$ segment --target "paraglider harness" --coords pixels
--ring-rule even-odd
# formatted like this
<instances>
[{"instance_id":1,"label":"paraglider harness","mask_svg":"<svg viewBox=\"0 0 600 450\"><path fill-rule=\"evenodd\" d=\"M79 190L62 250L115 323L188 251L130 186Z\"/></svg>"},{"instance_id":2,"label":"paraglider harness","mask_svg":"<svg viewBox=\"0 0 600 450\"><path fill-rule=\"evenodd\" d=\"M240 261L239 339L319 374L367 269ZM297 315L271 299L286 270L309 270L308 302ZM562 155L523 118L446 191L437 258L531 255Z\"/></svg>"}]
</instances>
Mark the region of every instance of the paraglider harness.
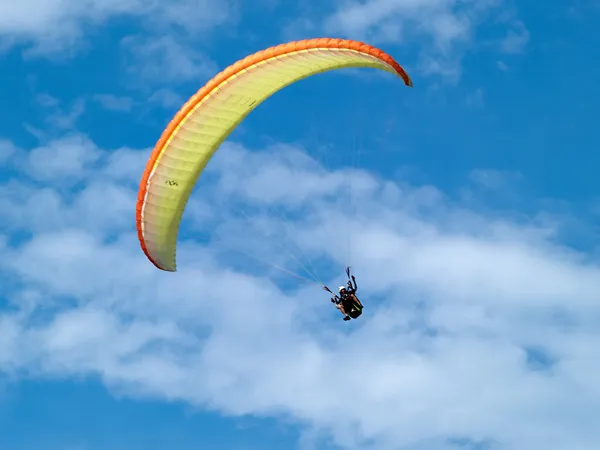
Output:
<instances>
[{"instance_id":1,"label":"paraglider harness","mask_svg":"<svg viewBox=\"0 0 600 450\"><path fill-rule=\"evenodd\" d=\"M323 286L323 289L335 296L330 300L337 305L342 304L345 312L350 318L355 319L359 317L362 313L363 306L362 304L356 295L357 286L355 276L350 274L350 267L346 267L346 272L348 279L346 290L346 293L341 296L339 296L331 291L327 286Z\"/></svg>"}]
</instances>

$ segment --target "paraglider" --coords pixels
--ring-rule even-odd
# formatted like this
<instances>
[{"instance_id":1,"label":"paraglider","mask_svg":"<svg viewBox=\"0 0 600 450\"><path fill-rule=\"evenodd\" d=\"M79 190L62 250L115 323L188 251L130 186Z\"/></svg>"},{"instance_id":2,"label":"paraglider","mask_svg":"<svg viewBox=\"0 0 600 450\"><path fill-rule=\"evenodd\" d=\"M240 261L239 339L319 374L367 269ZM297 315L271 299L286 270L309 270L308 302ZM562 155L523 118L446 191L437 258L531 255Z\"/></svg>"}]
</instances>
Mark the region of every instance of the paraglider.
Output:
<instances>
[{"instance_id":1,"label":"paraglider","mask_svg":"<svg viewBox=\"0 0 600 450\"><path fill-rule=\"evenodd\" d=\"M362 314L363 306L362 304L356 295L357 287L356 279L354 275L350 275L350 268L346 267L346 273L348 277L348 281L346 286L340 286L338 290L339 296L335 294L326 286L323 286L325 290L333 294L333 296L330 300L344 316L343 320L347 321L352 319L356 319Z\"/></svg>"},{"instance_id":2,"label":"paraglider","mask_svg":"<svg viewBox=\"0 0 600 450\"><path fill-rule=\"evenodd\" d=\"M293 83L316 74L343 68L374 68L391 73L402 79L406 86L412 86L412 81L401 66L389 54L367 44L353 40L320 38L292 42L265 49L236 62L218 74L193 95L176 114L162 134L150 156L140 182L136 208L136 228L141 248L149 260L160 270L176 272L176 252L179 227L187 202L196 183L212 156L228 136L251 111L276 92ZM348 284L339 288L339 295L334 293L319 279L317 283L334 296L330 299L342 313L345 321L358 318L362 314L363 306L356 296L356 280L347 267ZM297 275L273 264L277 268L292 275Z\"/></svg>"},{"instance_id":3,"label":"paraglider","mask_svg":"<svg viewBox=\"0 0 600 450\"><path fill-rule=\"evenodd\" d=\"M186 102L161 135L148 161L140 183L136 209L136 224L140 245L147 258L158 268L165 271L176 271L176 247L180 222L189 197L199 177L216 150L239 123L262 102L279 90L299 80L320 73L337 69L367 67L389 72L401 78L407 86L412 86L411 80L402 67L388 54L367 44L351 40L322 38L291 42L262 50L239 61L219 73Z\"/></svg>"}]
</instances>

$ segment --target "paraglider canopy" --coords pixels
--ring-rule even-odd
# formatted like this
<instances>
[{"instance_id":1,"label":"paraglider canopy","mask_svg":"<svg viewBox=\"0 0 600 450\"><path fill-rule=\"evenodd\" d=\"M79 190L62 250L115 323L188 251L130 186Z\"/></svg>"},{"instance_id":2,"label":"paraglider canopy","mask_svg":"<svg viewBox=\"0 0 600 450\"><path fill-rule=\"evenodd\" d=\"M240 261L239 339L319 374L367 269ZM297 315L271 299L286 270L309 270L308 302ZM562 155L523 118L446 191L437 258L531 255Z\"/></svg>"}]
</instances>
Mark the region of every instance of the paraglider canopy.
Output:
<instances>
[{"instance_id":1,"label":"paraglider canopy","mask_svg":"<svg viewBox=\"0 0 600 450\"><path fill-rule=\"evenodd\" d=\"M237 62L218 74L189 99L168 125L156 145L149 159L141 180L136 209L136 221L140 245L148 258L159 270L176 271L176 245L179 226L185 206L197 180L215 151L239 123L262 102L277 91L299 80L315 74L342 68L370 67L393 73L402 79L407 86L412 86L411 79L397 62L388 54L367 44L351 40L322 38L291 42L260 51Z\"/></svg>"}]
</instances>

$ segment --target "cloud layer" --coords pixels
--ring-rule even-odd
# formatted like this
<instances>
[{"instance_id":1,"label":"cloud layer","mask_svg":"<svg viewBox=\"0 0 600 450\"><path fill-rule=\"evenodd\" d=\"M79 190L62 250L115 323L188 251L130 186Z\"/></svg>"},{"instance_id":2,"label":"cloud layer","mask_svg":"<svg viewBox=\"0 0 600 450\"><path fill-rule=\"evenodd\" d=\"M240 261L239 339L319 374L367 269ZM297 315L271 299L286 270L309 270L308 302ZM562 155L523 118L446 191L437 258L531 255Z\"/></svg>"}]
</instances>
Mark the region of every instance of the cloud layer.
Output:
<instances>
[{"instance_id":1,"label":"cloud layer","mask_svg":"<svg viewBox=\"0 0 600 450\"><path fill-rule=\"evenodd\" d=\"M462 206L432 186L404 187L362 171L353 172L354 200L361 206L355 215L347 212L347 169L330 172L296 146L277 145L259 152L229 143L219 153L186 212L179 256L180 273L158 273L140 252L133 227L133 210L138 178L149 152L129 149L107 152L82 135L71 135L25 152L6 152L6 158L21 174L0 188L4 234L1 262L11 307L0 314L0 371L32 377L97 376L108 386L122 393L180 400L232 415L285 416L347 449L495 448L523 450L541 446L550 450L567 448L589 450L600 437L590 418L600 405L597 372L599 270L584 255L556 243L551 230L508 217L491 218ZM347 259L349 237L366 313L361 320L345 324L316 285L295 283L277 270L248 262L234 265L223 253L234 241L238 249L298 271L297 262L279 248L281 242L304 262L334 261L341 268ZM208 233L216 224L220 234L202 243L190 237ZM239 237L239 225L246 226L246 236L262 240L260 248ZM278 238L267 238L247 225L258 223ZM242 208L253 213L251 220L236 213ZM273 211L285 207L286 223ZM273 184L282 187L274 196Z\"/></svg>"}]
</instances>

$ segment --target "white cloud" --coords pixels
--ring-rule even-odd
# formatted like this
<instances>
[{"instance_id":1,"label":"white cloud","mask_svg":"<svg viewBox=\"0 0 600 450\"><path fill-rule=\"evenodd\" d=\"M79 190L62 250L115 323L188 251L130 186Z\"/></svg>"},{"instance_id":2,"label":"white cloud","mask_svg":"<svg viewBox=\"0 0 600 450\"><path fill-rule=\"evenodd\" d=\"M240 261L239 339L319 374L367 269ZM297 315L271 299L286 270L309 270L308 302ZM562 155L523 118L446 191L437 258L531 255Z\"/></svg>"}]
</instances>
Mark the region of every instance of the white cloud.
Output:
<instances>
[{"instance_id":1,"label":"white cloud","mask_svg":"<svg viewBox=\"0 0 600 450\"><path fill-rule=\"evenodd\" d=\"M50 142L44 145L31 150L28 155L26 169L29 175L38 180L49 181L56 181L63 180L67 182L84 179L88 175L90 167L100 156L100 151L91 140L84 136L74 134Z\"/></svg>"},{"instance_id":2,"label":"white cloud","mask_svg":"<svg viewBox=\"0 0 600 450\"><path fill-rule=\"evenodd\" d=\"M22 2L0 2L0 40L7 46L23 43L32 46L31 52L35 54L69 52L77 50L85 41L85 30L89 27L100 27L113 18L126 17L141 19L147 24L159 30L175 26L183 29L192 34L218 26L234 17L235 11L229 1L199 0L175 0L167 3L157 0L29 0Z\"/></svg>"},{"instance_id":3,"label":"white cloud","mask_svg":"<svg viewBox=\"0 0 600 450\"><path fill-rule=\"evenodd\" d=\"M176 0L167 4L159 0L155 0L154 5L154 14L151 18L151 21L164 25L174 24L178 27L182 28L192 35L197 35L218 26L236 21L239 16L238 5L235 1L229 0Z\"/></svg>"},{"instance_id":4,"label":"white cloud","mask_svg":"<svg viewBox=\"0 0 600 450\"><path fill-rule=\"evenodd\" d=\"M0 267L19 288L6 294L17 309L0 313L0 369L12 373L24 369L43 377L97 374L108 386L126 394L181 400L231 414L284 415L332 438L341 446L355 449L456 449L451 440L493 441L507 450L529 450L533 448L595 450L600 433L591 419L600 406L597 362L600 270L581 253L552 241L547 229L506 216L492 218L457 204L433 187L401 186L362 172L356 173L357 215L347 215L342 172L329 172L291 146L277 145L265 153L249 154L240 146L226 145L206 176L213 189L201 186L184 219L184 231L197 228L195 211L201 199L218 212L231 197L257 206L280 202L273 185L284 192L301 219L288 223L306 254L318 263L325 257L343 266L348 236L351 232L360 292L367 309L359 321L344 323L317 286L279 286L247 265L250 275L220 258L216 247L182 237L179 254L180 273L159 273L142 255L133 226L135 190L148 153L123 149L106 155L85 139L69 137L38 150L27 173L39 177L44 170L78 182L85 172L86 187L73 197L50 185L43 191L23 177L0 190L2 209L10 217L39 222L31 239L9 240L0 253ZM529 368L533 348L549 356L548 367ZM281 226L270 215L256 217L275 227ZM43 304L45 321L30 321ZM271 242L272 259L278 260L276 241ZM489 180L481 173L474 178Z\"/></svg>"},{"instance_id":5,"label":"white cloud","mask_svg":"<svg viewBox=\"0 0 600 450\"><path fill-rule=\"evenodd\" d=\"M136 151L124 148L102 153L85 135L71 135L30 150L24 157L15 158L16 167L33 180L43 182L45 186L39 187L18 182L23 176L17 174L12 181L0 187L0 206L4 209L3 226L13 230L35 232L60 230L77 224L88 231L101 235L131 229L131 219L135 209L136 191L149 151ZM64 188L71 188L80 183L77 195L65 195ZM111 207L98 207L99 198ZM131 177L136 172L139 177Z\"/></svg>"},{"instance_id":6,"label":"white cloud","mask_svg":"<svg viewBox=\"0 0 600 450\"><path fill-rule=\"evenodd\" d=\"M341 32L345 34L362 36L385 42L403 40L407 37L402 33L407 27L427 35L442 49L452 45L457 40L463 40L468 37L472 24L467 15L460 11L461 6L456 2L440 2L436 0L421 1L407 0L396 1L392 0L372 0L364 2L349 2L339 3L339 8L332 16L327 19L326 26L333 31ZM479 4L478 8L490 7L496 2L484 1Z\"/></svg>"},{"instance_id":7,"label":"white cloud","mask_svg":"<svg viewBox=\"0 0 600 450\"><path fill-rule=\"evenodd\" d=\"M102 175L124 184L131 183L137 188L140 179L150 153L151 149L139 150L134 150L126 148L121 148L111 152L107 156L105 153L105 164L101 171Z\"/></svg>"}]
</instances>

